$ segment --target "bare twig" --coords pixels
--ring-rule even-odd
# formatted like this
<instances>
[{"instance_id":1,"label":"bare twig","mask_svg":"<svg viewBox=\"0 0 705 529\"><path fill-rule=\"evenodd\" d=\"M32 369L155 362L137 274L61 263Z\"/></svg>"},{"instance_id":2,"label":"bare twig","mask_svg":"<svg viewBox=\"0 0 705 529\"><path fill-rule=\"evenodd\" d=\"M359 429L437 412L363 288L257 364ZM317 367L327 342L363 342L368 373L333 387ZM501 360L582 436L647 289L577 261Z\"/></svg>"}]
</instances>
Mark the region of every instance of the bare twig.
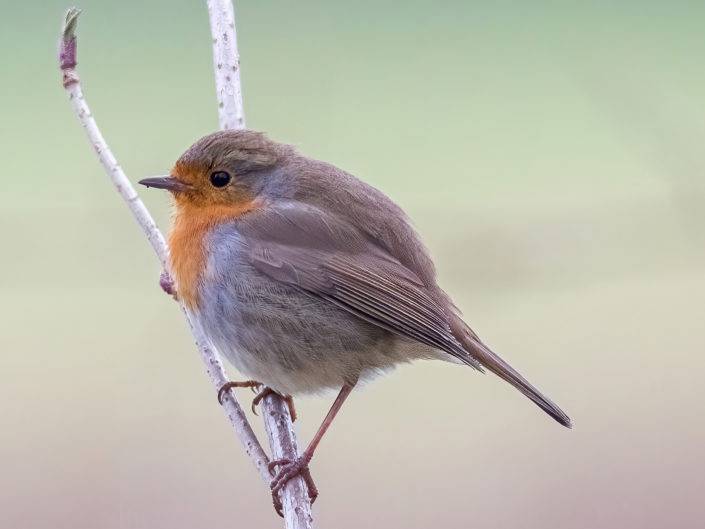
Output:
<instances>
[{"instance_id":1,"label":"bare twig","mask_svg":"<svg viewBox=\"0 0 705 529\"><path fill-rule=\"evenodd\" d=\"M238 52L233 5L231 0L207 0L213 44L213 55L217 94L220 129L245 129L245 120L240 79L240 58Z\"/></svg>"},{"instance_id":2,"label":"bare twig","mask_svg":"<svg viewBox=\"0 0 705 529\"><path fill-rule=\"evenodd\" d=\"M144 231L161 263L165 266L168 256L168 250L165 240L154 221L107 145L85 101L76 69L76 45L75 28L80 11L73 8L67 11L60 42L60 66L63 72L63 82L75 111L101 163L112 182L132 212L135 218ZM256 437L236 399L230 394L225 394L223 401L223 406L234 429L250 458L266 483L271 479L267 467L269 460ZM195 324L192 315L181 305L209 377L217 390L228 381L225 372L216 351L200 328Z\"/></svg>"},{"instance_id":3,"label":"bare twig","mask_svg":"<svg viewBox=\"0 0 705 529\"><path fill-rule=\"evenodd\" d=\"M240 70L233 7L231 0L207 0L213 40L214 66L221 129L245 129L245 122L240 77ZM288 407L284 399L274 393L262 399L261 406L262 414L272 453L274 459L295 459L298 455L297 442ZM283 513L287 528L307 529L313 526L310 503L307 486L300 476L287 483L280 494Z\"/></svg>"},{"instance_id":4,"label":"bare twig","mask_svg":"<svg viewBox=\"0 0 705 529\"><path fill-rule=\"evenodd\" d=\"M107 174L144 231L163 267L167 267L168 247L159 229L107 145L85 101L76 67L76 42L75 31L80 10L73 8L67 11L60 43L60 66L63 73L63 84L76 113ZM233 9L230 0L208 0L213 36L214 56L221 128L243 129L245 125L241 91ZM274 394L263 399L261 406L268 438L275 458L295 458L298 454L295 435L286 403L282 398ZM224 395L223 406L245 450L266 483L271 479L267 467L269 461L236 399L229 391ZM307 529L312 527L311 507L305 483L300 477L291 481L282 491L281 498L287 529ZM182 304L182 308L209 376L216 389L221 388L228 380L218 354L189 311ZM163 273L159 283L170 294L171 279Z\"/></svg>"},{"instance_id":5,"label":"bare twig","mask_svg":"<svg viewBox=\"0 0 705 529\"><path fill-rule=\"evenodd\" d=\"M299 455L296 442L296 438L288 407L282 398L271 395L262 400L262 413L265 427L272 452L272 460L286 459L293 460ZM281 494L282 511L286 521L286 528L313 529L313 524L308 487L300 476L288 482Z\"/></svg>"}]
</instances>

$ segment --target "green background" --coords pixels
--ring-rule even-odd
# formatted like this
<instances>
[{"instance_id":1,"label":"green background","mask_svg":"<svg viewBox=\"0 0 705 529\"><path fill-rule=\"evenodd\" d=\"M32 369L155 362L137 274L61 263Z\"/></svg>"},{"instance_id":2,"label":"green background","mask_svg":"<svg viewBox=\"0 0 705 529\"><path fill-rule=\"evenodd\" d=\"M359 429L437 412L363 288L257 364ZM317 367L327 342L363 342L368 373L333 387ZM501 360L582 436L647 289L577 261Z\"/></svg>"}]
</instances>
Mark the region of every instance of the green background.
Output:
<instances>
[{"instance_id":1,"label":"green background","mask_svg":"<svg viewBox=\"0 0 705 529\"><path fill-rule=\"evenodd\" d=\"M355 393L322 443L311 467L322 494L313 512L320 527L491 528L699 527L703 522L704 444L705 185L702 146L705 128L705 7L699 2L238 2L236 8L247 125L346 169L386 192L407 210L435 257L441 281L481 336L572 415L576 428L564 431L499 379L450 364L422 363L403 367ZM53 0L39 3L3 1L0 22L1 75L0 278L0 526L11 528L280 527L267 493L220 411L178 307L157 288L159 267L146 240L106 178L61 88L55 47L66 3ZM206 2L83 1L79 28L79 67L87 100L117 158L132 180L166 172L187 145L218 128ZM300 441L311 438L332 397L298 399ZM165 231L169 223L167 196L156 191L142 194Z\"/></svg>"}]
</instances>

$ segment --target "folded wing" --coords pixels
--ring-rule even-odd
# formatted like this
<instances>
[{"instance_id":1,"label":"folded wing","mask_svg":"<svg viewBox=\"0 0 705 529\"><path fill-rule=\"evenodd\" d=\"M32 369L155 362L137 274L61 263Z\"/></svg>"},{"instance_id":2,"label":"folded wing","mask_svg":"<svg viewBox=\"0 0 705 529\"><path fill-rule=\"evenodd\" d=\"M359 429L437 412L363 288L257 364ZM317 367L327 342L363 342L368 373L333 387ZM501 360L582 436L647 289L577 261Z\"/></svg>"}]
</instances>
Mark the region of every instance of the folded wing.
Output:
<instances>
[{"instance_id":1,"label":"folded wing","mask_svg":"<svg viewBox=\"0 0 705 529\"><path fill-rule=\"evenodd\" d=\"M346 222L309 205L297 203L289 203L274 209L262 212L254 220L241 222L239 229L247 244L249 260L255 268L276 280L293 285L327 300L367 321L387 330L441 350L480 370L481 366L463 347L450 330L448 310L434 296L431 290L411 271L394 258L378 243Z\"/></svg>"}]
</instances>

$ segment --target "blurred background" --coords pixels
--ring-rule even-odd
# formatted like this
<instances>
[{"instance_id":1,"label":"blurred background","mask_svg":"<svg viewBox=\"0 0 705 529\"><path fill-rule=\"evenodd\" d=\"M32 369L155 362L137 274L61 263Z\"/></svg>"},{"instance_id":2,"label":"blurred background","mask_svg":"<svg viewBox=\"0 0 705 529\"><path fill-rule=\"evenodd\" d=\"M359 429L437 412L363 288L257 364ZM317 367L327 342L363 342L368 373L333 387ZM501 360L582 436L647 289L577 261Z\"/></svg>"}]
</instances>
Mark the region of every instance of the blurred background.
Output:
<instances>
[{"instance_id":1,"label":"blurred background","mask_svg":"<svg viewBox=\"0 0 705 529\"><path fill-rule=\"evenodd\" d=\"M248 125L350 171L386 192L407 210L435 257L441 282L482 337L573 417L574 431L562 429L502 381L452 364L420 363L404 367L354 393L321 445L311 467L321 493L313 511L319 527L491 528L703 527L704 445L705 186L702 141L705 130L705 5L694 2L410 2L238 1L235 6ZM0 142L3 164L0 180L0 417L0 526L10 528L110 528L281 527L267 493L220 409L178 308L157 286L159 267L148 243L105 176L61 88L55 48L66 0L37 3L2 1L0 44L3 55ZM86 97L112 149L132 180L166 172L190 143L218 128L206 2L83 1L77 55ZM298 399L300 444L307 444L334 397ZM166 232L169 225L168 197L156 191L141 194Z\"/></svg>"}]
</instances>

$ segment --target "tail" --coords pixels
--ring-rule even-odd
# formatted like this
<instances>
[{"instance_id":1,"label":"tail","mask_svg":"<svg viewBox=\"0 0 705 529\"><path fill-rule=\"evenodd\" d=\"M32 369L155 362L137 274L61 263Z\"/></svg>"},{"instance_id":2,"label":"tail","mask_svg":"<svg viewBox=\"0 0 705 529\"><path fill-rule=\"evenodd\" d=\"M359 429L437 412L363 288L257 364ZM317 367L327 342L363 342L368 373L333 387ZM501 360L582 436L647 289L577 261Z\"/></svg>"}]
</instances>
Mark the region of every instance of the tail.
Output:
<instances>
[{"instance_id":1,"label":"tail","mask_svg":"<svg viewBox=\"0 0 705 529\"><path fill-rule=\"evenodd\" d=\"M507 363L492 351L468 328L468 332L460 333L463 338L461 342L463 346L470 354L476 360L489 370L516 388L560 424L572 429L571 419L558 406L540 392ZM467 363L473 365L470 359L460 359Z\"/></svg>"}]
</instances>

